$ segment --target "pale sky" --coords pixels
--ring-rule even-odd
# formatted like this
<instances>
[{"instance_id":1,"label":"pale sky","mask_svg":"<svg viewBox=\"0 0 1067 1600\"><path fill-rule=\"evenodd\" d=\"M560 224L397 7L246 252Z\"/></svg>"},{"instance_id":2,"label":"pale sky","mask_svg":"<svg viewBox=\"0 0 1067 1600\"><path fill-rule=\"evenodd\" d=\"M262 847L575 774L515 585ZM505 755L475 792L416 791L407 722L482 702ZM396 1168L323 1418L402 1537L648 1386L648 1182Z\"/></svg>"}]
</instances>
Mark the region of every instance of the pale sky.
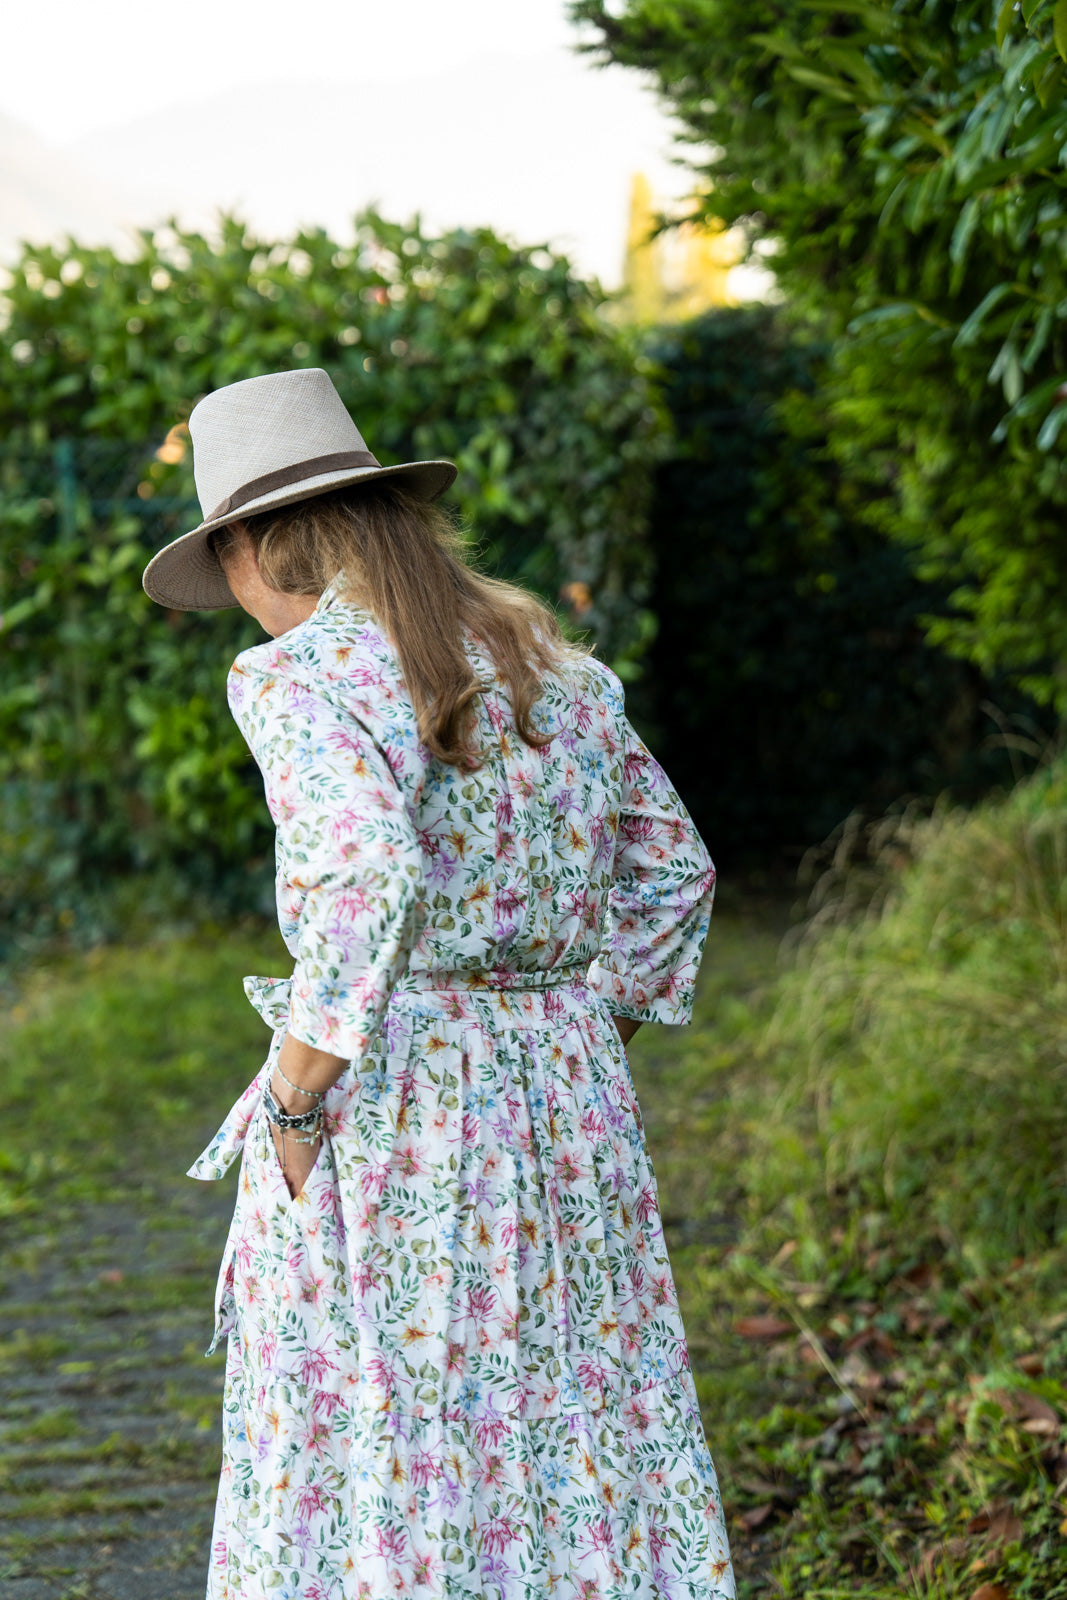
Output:
<instances>
[{"instance_id":1,"label":"pale sky","mask_svg":"<svg viewBox=\"0 0 1067 1600\"><path fill-rule=\"evenodd\" d=\"M0 68L0 114L16 120L121 202L123 224L156 221L171 207L199 226L213 208L236 206L254 225L277 232L317 221L339 233L342 219L372 200L401 221L418 208L433 226L488 225L530 244L550 237L608 284L619 279L630 177L642 169L664 200L686 193L690 181L673 160L669 121L641 74L616 68L600 71L574 53L577 30L566 20L564 0L266 0L188 0L156 7L143 0L56 0L37 6L25 1L5 9Z\"/></svg>"},{"instance_id":2,"label":"pale sky","mask_svg":"<svg viewBox=\"0 0 1067 1600\"><path fill-rule=\"evenodd\" d=\"M519 59L549 50L567 50L577 33L565 20L563 0L300 0L181 0L181 4L153 5L146 0L55 0L40 4L5 7L0 65L0 107L55 144L68 142L105 125L219 93L284 79L396 82L441 71L485 56L506 55ZM254 100L246 105L248 116L256 116Z\"/></svg>"}]
</instances>

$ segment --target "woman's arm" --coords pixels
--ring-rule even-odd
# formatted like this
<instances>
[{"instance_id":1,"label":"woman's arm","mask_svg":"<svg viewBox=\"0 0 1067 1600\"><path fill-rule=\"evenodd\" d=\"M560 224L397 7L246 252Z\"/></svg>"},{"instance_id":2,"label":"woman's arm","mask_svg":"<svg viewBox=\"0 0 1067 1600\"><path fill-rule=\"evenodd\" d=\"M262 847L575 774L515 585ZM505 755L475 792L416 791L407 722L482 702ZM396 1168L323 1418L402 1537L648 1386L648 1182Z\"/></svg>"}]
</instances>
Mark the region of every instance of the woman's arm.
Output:
<instances>
[{"instance_id":1,"label":"woman's arm","mask_svg":"<svg viewBox=\"0 0 1067 1600\"><path fill-rule=\"evenodd\" d=\"M624 1046L628 1044L642 1024L639 1020L626 1017L614 1016L612 1020Z\"/></svg>"},{"instance_id":2,"label":"woman's arm","mask_svg":"<svg viewBox=\"0 0 1067 1600\"><path fill-rule=\"evenodd\" d=\"M281 911L294 961L287 1027L270 1089L284 1112L306 1113L352 1062L360 1059L380 1024L390 993L416 938L422 883L422 857L398 786L381 751L358 720L332 702L314 681L297 682L285 660L273 672L240 658L231 674L230 704L264 776L268 804L278 830ZM313 1164L318 1146L285 1138L285 1170L295 1194Z\"/></svg>"},{"instance_id":3,"label":"woman's arm","mask_svg":"<svg viewBox=\"0 0 1067 1600\"><path fill-rule=\"evenodd\" d=\"M612 704L611 686L604 698L615 715L604 736L616 741L622 731L624 769L611 883L600 951L590 970L589 982L612 1013L624 1044L632 1035L632 1025L646 1020L681 1024L690 1021L695 981L710 919L715 879L713 863L690 817L667 777L623 716L621 685ZM631 1032L624 1033L621 1025L629 1023Z\"/></svg>"}]
</instances>

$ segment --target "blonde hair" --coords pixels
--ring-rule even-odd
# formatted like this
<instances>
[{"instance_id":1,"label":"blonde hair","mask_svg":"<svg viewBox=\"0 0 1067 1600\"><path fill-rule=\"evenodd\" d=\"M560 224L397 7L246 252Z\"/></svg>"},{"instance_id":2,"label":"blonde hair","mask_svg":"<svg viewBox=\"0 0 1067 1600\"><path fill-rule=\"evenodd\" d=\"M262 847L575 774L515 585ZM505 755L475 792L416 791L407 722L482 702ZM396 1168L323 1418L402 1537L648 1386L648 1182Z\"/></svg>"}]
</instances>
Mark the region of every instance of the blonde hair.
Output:
<instances>
[{"instance_id":1,"label":"blonde hair","mask_svg":"<svg viewBox=\"0 0 1067 1600\"><path fill-rule=\"evenodd\" d=\"M418 499L386 481L363 487L348 487L248 518L242 522L255 548L260 575L274 590L297 595L318 595L338 577L340 593L371 613L392 641L416 713L419 736L436 758L469 770L482 764L474 742L474 701L483 688L462 646L468 632L485 647L507 689L516 732L527 745L542 748L551 737L538 731L531 715L545 676L570 655L588 653L565 639L555 615L543 602L517 586L485 576L471 567L461 533L441 507ZM230 524L211 534L211 545L222 558L238 537Z\"/></svg>"}]
</instances>

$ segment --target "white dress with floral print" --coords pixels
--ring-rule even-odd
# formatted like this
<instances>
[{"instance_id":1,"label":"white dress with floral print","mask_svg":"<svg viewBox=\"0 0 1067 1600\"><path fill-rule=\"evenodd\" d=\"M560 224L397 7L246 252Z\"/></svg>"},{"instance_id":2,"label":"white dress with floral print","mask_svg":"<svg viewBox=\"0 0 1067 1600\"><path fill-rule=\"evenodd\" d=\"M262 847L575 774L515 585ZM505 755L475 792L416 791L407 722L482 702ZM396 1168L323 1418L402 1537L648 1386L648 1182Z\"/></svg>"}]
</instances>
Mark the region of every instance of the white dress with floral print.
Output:
<instances>
[{"instance_id":1,"label":"white dress with floral print","mask_svg":"<svg viewBox=\"0 0 1067 1600\"><path fill-rule=\"evenodd\" d=\"M208 1600L623 1600L710 1600L735 1594L715 1474L701 1424L638 1104L612 1016L685 1023L712 904L713 866L677 795L625 720L620 682L600 662L582 659L547 681L535 717L552 741L535 750L513 733L506 694L486 656L468 647L486 690L477 702L484 764L471 774L434 760L420 741L394 653L377 624L329 588L309 621L240 655L229 675L229 703L261 769L277 836L278 916L295 967L291 979L247 978L246 992L274 1031L268 1059L190 1175L217 1179L241 1155L239 1193L217 1288L215 1341L228 1334L223 1457L208 1585ZM351 1062L325 1099L328 1136L303 1192L291 1201L268 1135L260 1096L286 1032Z\"/></svg>"}]
</instances>

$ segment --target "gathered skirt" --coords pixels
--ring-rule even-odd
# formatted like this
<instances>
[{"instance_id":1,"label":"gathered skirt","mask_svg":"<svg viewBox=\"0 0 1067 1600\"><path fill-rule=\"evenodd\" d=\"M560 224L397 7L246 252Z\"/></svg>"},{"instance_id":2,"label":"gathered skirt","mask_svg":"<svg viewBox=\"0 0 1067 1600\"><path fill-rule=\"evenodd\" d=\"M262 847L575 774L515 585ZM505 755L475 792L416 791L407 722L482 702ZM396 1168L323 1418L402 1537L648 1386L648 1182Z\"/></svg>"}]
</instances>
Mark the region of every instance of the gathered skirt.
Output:
<instances>
[{"instance_id":1,"label":"gathered skirt","mask_svg":"<svg viewBox=\"0 0 1067 1600\"><path fill-rule=\"evenodd\" d=\"M578 977L537 987L470 988L460 978L409 974L394 992L373 1049L326 1094L326 1139L304 1190L290 1199L259 1099L283 1035L276 1030L267 1063L191 1173L214 1178L241 1152L239 1192L217 1288L215 1341L228 1335L222 1463L207 1589L208 1600L545 1600L718 1600L736 1593L714 1467L704 1438L642 1124L624 1052L607 1009Z\"/></svg>"}]
</instances>

